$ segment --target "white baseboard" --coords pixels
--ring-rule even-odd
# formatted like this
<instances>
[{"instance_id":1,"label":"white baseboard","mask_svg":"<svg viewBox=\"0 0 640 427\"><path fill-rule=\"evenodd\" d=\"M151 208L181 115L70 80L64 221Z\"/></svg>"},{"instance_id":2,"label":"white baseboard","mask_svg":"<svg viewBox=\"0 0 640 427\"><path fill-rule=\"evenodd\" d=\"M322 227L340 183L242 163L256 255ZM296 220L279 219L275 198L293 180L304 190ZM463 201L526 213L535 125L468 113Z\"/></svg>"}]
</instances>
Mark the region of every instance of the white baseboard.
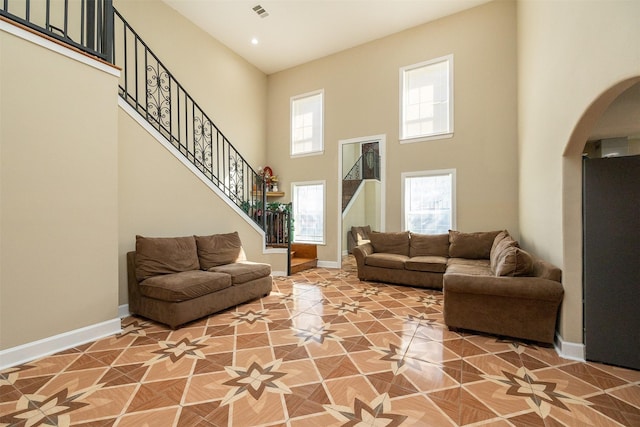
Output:
<instances>
[{"instance_id":1,"label":"white baseboard","mask_svg":"<svg viewBox=\"0 0 640 427\"><path fill-rule=\"evenodd\" d=\"M118 307L118 317L121 319L130 315L129 307L128 304L123 304Z\"/></svg>"},{"instance_id":2,"label":"white baseboard","mask_svg":"<svg viewBox=\"0 0 640 427\"><path fill-rule=\"evenodd\" d=\"M40 358L111 335L113 335L121 332L121 322L119 318L109 320L60 334L25 344L0 351L0 370L25 363Z\"/></svg>"},{"instance_id":3,"label":"white baseboard","mask_svg":"<svg viewBox=\"0 0 640 427\"><path fill-rule=\"evenodd\" d=\"M286 271L272 271L271 275L274 277L286 277L287 275Z\"/></svg>"},{"instance_id":4,"label":"white baseboard","mask_svg":"<svg viewBox=\"0 0 640 427\"><path fill-rule=\"evenodd\" d=\"M564 358L574 360L581 361L585 362L585 345L581 343L575 343L564 341L562 337L557 333L554 346L558 355Z\"/></svg>"},{"instance_id":5,"label":"white baseboard","mask_svg":"<svg viewBox=\"0 0 640 427\"><path fill-rule=\"evenodd\" d=\"M321 261L319 260L317 264L318 267L325 268L340 268L340 263L333 261Z\"/></svg>"}]
</instances>

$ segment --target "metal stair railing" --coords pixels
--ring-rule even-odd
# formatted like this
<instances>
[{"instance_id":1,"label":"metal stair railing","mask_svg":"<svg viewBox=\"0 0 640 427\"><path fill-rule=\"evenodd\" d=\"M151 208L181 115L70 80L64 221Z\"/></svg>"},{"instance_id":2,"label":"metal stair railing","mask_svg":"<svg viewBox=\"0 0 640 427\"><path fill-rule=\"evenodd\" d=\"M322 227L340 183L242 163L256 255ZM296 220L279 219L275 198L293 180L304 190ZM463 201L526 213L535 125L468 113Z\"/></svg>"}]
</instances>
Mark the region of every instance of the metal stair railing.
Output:
<instances>
[{"instance_id":1,"label":"metal stair railing","mask_svg":"<svg viewBox=\"0 0 640 427\"><path fill-rule=\"evenodd\" d=\"M142 116L233 203L247 213L249 208L260 205L266 207L266 197L265 184L263 177L255 171L190 95L114 7L114 36L113 63L122 69L118 94ZM249 215L262 229L266 229L265 222L266 216Z\"/></svg>"},{"instance_id":2,"label":"metal stair railing","mask_svg":"<svg viewBox=\"0 0 640 427\"><path fill-rule=\"evenodd\" d=\"M365 161L370 162L373 173L373 178L380 180L380 156L371 150L364 153L358 158L349 171L343 178L342 211L344 211L364 179L363 169Z\"/></svg>"},{"instance_id":3,"label":"metal stair railing","mask_svg":"<svg viewBox=\"0 0 640 427\"><path fill-rule=\"evenodd\" d=\"M251 167L220 130L114 7L111 0L79 0L75 1L29 0L0 0L0 16L4 17L120 67L122 71L119 84L119 95L132 107L228 198L259 226L265 233L265 244L290 248L290 241L293 234L290 203L285 205L267 203L265 179Z\"/></svg>"}]
</instances>

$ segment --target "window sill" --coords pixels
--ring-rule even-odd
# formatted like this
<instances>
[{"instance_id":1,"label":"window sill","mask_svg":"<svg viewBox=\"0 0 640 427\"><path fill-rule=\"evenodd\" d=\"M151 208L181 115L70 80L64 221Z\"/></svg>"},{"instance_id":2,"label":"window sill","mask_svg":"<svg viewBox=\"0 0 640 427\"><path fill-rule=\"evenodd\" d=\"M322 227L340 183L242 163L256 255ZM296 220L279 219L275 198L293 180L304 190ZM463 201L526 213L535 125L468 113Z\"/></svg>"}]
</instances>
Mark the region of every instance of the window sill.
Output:
<instances>
[{"instance_id":1,"label":"window sill","mask_svg":"<svg viewBox=\"0 0 640 427\"><path fill-rule=\"evenodd\" d=\"M451 133L446 133L434 135L409 138L404 139L402 138L399 139L400 144L406 144L422 142L436 140L445 139L449 139L453 137L454 133L450 132Z\"/></svg>"},{"instance_id":2,"label":"window sill","mask_svg":"<svg viewBox=\"0 0 640 427\"><path fill-rule=\"evenodd\" d=\"M290 154L290 157L293 158L307 157L312 156L323 155L324 153L324 151L322 150L320 151L308 152L304 153Z\"/></svg>"}]
</instances>

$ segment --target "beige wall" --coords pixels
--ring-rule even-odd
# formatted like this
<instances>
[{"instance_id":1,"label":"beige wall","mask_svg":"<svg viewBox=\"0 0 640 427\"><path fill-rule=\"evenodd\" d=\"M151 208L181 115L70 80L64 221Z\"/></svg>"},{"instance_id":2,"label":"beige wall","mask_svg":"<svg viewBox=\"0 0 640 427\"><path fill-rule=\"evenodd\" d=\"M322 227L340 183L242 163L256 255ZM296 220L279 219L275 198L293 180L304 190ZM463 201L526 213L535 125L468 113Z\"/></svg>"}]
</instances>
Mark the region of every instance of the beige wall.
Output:
<instances>
[{"instance_id":1,"label":"beige wall","mask_svg":"<svg viewBox=\"0 0 640 427\"><path fill-rule=\"evenodd\" d=\"M270 263L274 271L286 271L286 256L282 254L263 254L263 237L176 158L123 110L120 110L118 119L119 159L119 286L120 304L128 303L126 253L135 249L135 236L162 237L201 235L238 231L248 258L253 261Z\"/></svg>"},{"instance_id":2,"label":"beige wall","mask_svg":"<svg viewBox=\"0 0 640 427\"><path fill-rule=\"evenodd\" d=\"M457 172L457 223L459 229L470 231L506 228L518 235L518 212L516 58L516 2L502 1L488 4L369 43L298 67L271 75L268 79L268 146L267 161L279 175L285 189L290 182L323 179L327 181L327 245L318 249L319 259L336 262L340 242L336 242L339 205L337 197L339 140L386 133L386 230L399 230L401 222L401 172L456 168ZM399 144L399 68L448 54L454 54L455 134L453 138L412 144ZM289 155L289 97L324 88L325 100L325 151L323 155L291 159Z\"/></svg>"},{"instance_id":3,"label":"beige wall","mask_svg":"<svg viewBox=\"0 0 640 427\"><path fill-rule=\"evenodd\" d=\"M120 110L118 131L119 139L120 220L119 239L119 304L127 304L126 252L135 249L135 235L158 236L201 235L239 231L249 259L271 263L274 271L286 271L286 255L263 254L263 237L138 124L124 112ZM192 24L162 1L116 1L115 6L119 11L255 170L266 163L265 143L267 78L263 73Z\"/></svg>"},{"instance_id":4,"label":"beige wall","mask_svg":"<svg viewBox=\"0 0 640 427\"><path fill-rule=\"evenodd\" d=\"M344 254L348 250L347 236L347 232L350 231L352 226L358 226L369 225L373 231L381 231L380 222L380 205L381 201L380 192L381 183L376 180L365 180L362 185L361 189L349 210L344 215L342 221L342 244L341 248Z\"/></svg>"},{"instance_id":5,"label":"beige wall","mask_svg":"<svg viewBox=\"0 0 640 427\"><path fill-rule=\"evenodd\" d=\"M115 0L114 6L160 59L168 69L255 170L264 163L266 156L265 136L266 132L266 75L193 24L162 1L130 0Z\"/></svg>"},{"instance_id":6,"label":"beige wall","mask_svg":"<svg viewBox=\"0 0 640 427\"><path fill-rule=\"evenodd\" d=\"M633 82L632 78L640 76L640 26L636 25L640 12L640 3L636 1L596 2L579 2L563 1L545 2L524 0L518 3L518 80L520 196L520 218L521 240L524 245L563 268L563 282L566 293L562 308L560 333L567 342L582 343L582 317L581 166L580 153L595 124L610 102Z\"/></svg>"},{"instance_id":7,"label":"beige wall","mask_svg":"<svg viewBox=\"0 0 640 427\"><path fill-rule=\"evenodd\" d=\"M118 231L117 198L117 77L0 31L0 218L0 350L20 345L117 318L117 235Z\"/></svg>"},{"instance_id":8,"label":"beige wall","mask_svg":"<svg viewBox=\"0 0 640 427\"><path fill-rule=\"evenodd\" d=\"M382 202L381 197L381 185L380 181L374 180L367 180L365 183L366 198L367 202L365 206L365 224L369 224L372 230L380 231L381 227L380 206Z\"/></svg>"},{"instance_id":9,"label":"beige wall","mask_svg":"<svg viewBox=\"0 0 640 427\"><path fill-rule=\"evenodd\" d=\"M162 237L201 235L238 231L248 258L253 261L270 263L274 271L286 272L286 256L281 254L263 254L264 238L257 231L218 196L123 110L120 110L118 118L119 162L119 252L120 304L128 303L126 253L135 249L135 236Z\"/></svg>"}]
</instances>

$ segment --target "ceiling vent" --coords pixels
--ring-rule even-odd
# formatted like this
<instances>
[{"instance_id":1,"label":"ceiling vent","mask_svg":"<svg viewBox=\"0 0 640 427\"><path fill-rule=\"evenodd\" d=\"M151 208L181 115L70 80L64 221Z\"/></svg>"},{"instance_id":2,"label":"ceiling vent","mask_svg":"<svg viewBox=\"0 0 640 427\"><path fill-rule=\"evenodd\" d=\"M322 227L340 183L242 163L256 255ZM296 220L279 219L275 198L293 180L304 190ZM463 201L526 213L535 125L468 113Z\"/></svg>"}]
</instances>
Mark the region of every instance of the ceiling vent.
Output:
<instances>
[{"instance_id":1,"label":"ceiling vent","mask_svg":"<svg viewBox=\"0 0 640 427\"><path fill-rule=\"evenodd\" d=\"M262 6L258 4L252 8L257 14L258 16L262 18L265 18L270 15L269 14Z\"/></svg>"}]
</instances>

